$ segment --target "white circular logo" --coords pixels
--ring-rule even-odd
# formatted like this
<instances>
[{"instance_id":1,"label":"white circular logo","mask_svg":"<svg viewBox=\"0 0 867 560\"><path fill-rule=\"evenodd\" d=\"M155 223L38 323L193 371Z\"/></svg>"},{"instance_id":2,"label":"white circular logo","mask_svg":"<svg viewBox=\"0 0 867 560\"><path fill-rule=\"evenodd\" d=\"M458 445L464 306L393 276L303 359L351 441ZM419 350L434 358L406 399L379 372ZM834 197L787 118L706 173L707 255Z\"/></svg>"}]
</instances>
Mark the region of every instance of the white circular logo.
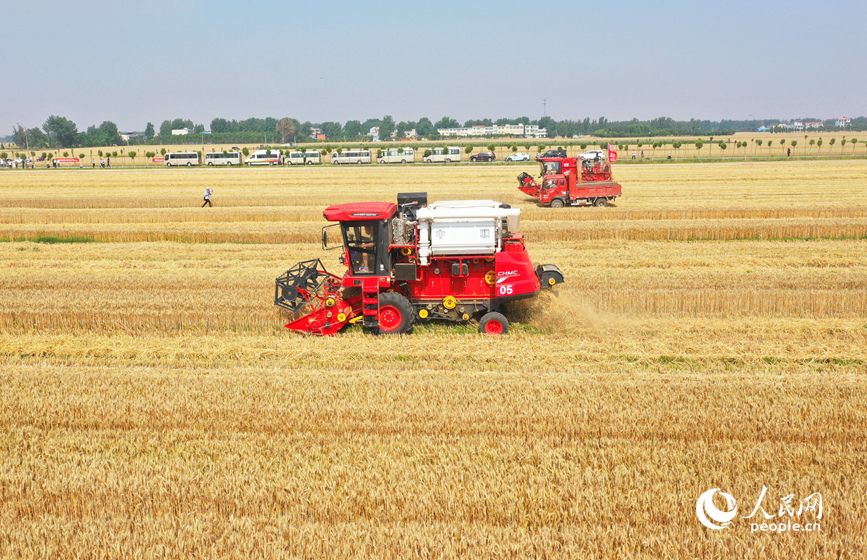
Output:
<instances>
[{"instance_id":1,"label":"white circular logo","mask_svg":"<svg viewBox=\"0 0 867 560\"><path fill-rule=\"evenodd\" d=\"M729 494L722 492L718 488L714 488L707 491L701 495L697 501L696 508L696 513L699 520L703 525L711 529L718 530L725 528L737 514L737 508L735 498ZM726 506L728 511L723 511L717 508L713 502L713 496L716 492L720 492L721 496L726 500ZM720 523L716 526L713 522Z\"/></svg>"}]
</instances>

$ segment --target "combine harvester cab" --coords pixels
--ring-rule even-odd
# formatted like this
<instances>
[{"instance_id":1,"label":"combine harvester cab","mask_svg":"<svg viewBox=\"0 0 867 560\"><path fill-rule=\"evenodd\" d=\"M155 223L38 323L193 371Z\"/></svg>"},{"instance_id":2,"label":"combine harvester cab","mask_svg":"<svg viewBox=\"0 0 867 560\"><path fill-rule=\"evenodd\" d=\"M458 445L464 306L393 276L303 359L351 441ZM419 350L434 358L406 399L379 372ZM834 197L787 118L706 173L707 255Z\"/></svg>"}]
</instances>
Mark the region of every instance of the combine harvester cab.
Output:
<instances>
[{"instance_id":1,"label":"combine harvester cab","mask_svg":"<svg viewBox=\"0 0 867 560\"><path fill-rule=\"evenodd\" d=\"M534 297L543 289L565 281L557 265L545 264L534 267L527 251L524 236L519 232L520 210L489 200L436 202L428 206L426 193L406 193L398 195L398 204L379 202L341 204L327 208L323 216L333 224L322 229L322 249L342 249L341 263L348 267L342 277L329 273L318 259L298 263L276 280L275 305L301 316L285 325L289 330L331 336L350 323L361 322L365 328L384 334L408 333L416 321L439 320L465 322L478 317L480 333L500 334L508 332L508 321L502 312L505 302ZM342 246L328 247L328 229L339 227Z\"/></svg>"},{"instance_id":2,"label":"combine harvester cab","mask_svg":"<svg viewBox=\"0 0 867 560\"><path fill-rule=\"evenodd\" d=\"M622 194L622 186L614 181L610 164L599 159L585 160L579 157L538 158L541 165L541 173L539 182L526 172L518 176L519 190L538 200L539 205L560 208L567 206L607 206Z\"/></svg>"}]
</instances>

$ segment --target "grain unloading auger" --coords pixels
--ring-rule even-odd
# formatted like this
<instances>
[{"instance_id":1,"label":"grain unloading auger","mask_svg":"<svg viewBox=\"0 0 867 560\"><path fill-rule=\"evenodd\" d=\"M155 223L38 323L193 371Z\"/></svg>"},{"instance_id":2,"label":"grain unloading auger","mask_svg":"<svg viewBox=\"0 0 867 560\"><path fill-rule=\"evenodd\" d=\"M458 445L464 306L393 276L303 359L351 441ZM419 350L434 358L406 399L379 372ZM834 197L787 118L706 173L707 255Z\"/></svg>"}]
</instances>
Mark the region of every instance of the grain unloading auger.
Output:
<instances>
[{"instance_id":1,"label":"grain unloading auger","mask_svg":"<svg viewBox=\"0 0 867 560\"><path fill-rule=\"evenodd\" d=\"M348 268L342 277L328 272L319 259L299 262L276 280L275 305L294 313L298 317L284 326L298 332L325 335L335 334L349 323L361 322L364 327L382 334L408 333L415 322L438 320L466 322L478 317L480 333L506 334L509 324L504 314L506 302L537 296L542 288L549 288L564 281L560 268L551 264L534 266L530 260L523 235L519 231L520 210L489 200L436 202L428 206L426 193L404 193L398 195L398 204L381 202L353 203L331 206L323 212L326 220L337 223L322 228L322 249L344 249L340 261ZM328 228L340 227L342 246L328 247Z\"/></svg>"}]
</instances>

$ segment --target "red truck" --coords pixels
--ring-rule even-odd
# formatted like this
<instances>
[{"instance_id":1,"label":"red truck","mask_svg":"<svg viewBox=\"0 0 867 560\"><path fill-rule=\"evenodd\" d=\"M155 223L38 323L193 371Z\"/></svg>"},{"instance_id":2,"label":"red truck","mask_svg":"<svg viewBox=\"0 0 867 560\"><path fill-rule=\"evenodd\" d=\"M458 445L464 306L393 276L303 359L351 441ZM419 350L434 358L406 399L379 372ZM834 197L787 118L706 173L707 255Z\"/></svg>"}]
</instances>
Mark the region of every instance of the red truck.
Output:
<instances>
[{"instance_id":1,"label":"red truck","mask_svg":"<svg viewBox=\"0 0 867 560\"><path fill-rule=\"evenodd\" d=\"M607 206L623 193L621 185L613 180L610 164L599 158L588 160L577 157L551 157L538 159L541 165L540 183L526 172L518 176L519 190L537 199L540 205L555 208L561 208L565 206Z\"/></svg>"}]
</instances>

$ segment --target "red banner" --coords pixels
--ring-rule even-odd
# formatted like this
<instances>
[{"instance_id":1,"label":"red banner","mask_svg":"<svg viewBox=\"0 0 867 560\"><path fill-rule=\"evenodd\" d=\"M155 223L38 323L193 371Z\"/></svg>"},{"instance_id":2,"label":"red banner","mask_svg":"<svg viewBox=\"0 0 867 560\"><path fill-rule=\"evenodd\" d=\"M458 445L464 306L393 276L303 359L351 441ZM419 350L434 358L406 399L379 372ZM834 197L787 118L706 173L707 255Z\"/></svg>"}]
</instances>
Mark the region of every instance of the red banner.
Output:
<instances>
[{"instance_id":1,"label":"red banner","mask_svg":"<svg viewBox=\"0 0 867 560\"><path fill-rule=\"evenodd\" d=\"M57 163L77 163L79 162L79 158L54 158L53 161Z\"/></svg>"},{"instance_id":2,"label":"red banner","mask_svg":"<svg viewBox=\"0 0 867 560\"><path fill-rule=\"evenodd\" d=\"M152 162L157 163L162 163L164 162L164 158L160 157L154 157L153 159L152 157Z\"/></svg>"},{"instance_id":3,"label":"red banner","mask_svg":"<svg viewBox=\"0 0 867 560\"><path fill-rule=\"evenodd\" d=\"M612 147L610 143L608 145L608 160L611 164L612 163L616 162L618 156L616 151L612 149Z\"/></svg>"}]
</instances>

